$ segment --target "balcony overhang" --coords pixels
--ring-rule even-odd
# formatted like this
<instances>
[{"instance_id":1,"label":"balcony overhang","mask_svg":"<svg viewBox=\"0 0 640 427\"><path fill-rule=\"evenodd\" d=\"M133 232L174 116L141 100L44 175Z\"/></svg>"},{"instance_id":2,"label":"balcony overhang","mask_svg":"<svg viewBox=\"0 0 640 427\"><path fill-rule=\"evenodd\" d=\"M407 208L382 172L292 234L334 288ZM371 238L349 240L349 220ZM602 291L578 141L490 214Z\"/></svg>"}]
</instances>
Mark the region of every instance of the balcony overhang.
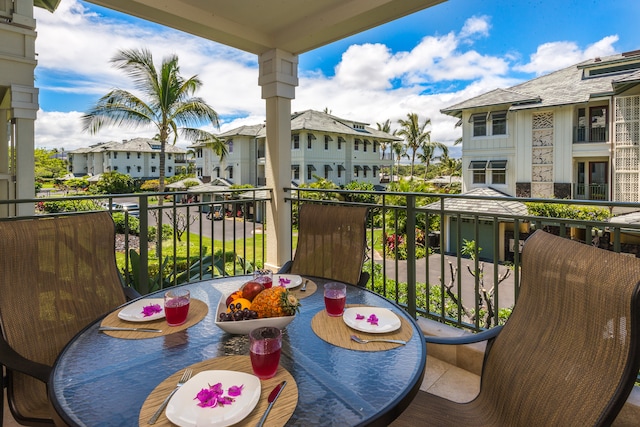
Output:
<instances>
[{"instance_id":1,"label":"balcony overhang","mask_svg":"<svg viewBox=\"0 0 640 427\"><path fill-rule=\"evenodd\" d=\"M260 55L275 48L297 55L411 14L443 2L444 0L284 0L276 2L257 0L238 1L218 0L181 0L167 1L145 0L88 0L92 3L180 30L248 52Z\"/></svg>"}]
</instances>

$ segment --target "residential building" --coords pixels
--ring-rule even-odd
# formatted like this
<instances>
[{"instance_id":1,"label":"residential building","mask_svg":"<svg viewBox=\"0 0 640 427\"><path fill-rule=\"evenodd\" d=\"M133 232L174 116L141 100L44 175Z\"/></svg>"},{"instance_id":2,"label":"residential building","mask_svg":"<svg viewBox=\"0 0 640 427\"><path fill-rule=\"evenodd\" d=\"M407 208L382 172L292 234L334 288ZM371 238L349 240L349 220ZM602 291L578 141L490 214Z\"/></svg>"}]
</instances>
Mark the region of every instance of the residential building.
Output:
<instances>
[{"instance_id":1,"label":"residential building","mask_svg":"<svg viewBox=\"0 0 640 427\"><path fill-rule=\"evenodd\" d=\"M445 114L457 117L462 128L463 194L504 197L563 198L636 202L640 201L640 50L611 56L592 59L506 89L496 89L441 110ZM458 225L455 217L446 218L443 229L445 251L456 252L458 241L478 239L481 259L493 259L493 225L484 219L462 216ZM500 224L499 260L513 258L513 221L503 220ZM526 214L526 209L505 201L486 202L489 215L517 216ZM451 200L446 208L464 210L459 201ZM461 229L461 239L457 238L456 229ZM527 229L523 228L521 237L525 238Z\"/></svg>"},{"instance_id":2,"label":"residential building","mask_svg":"<svg viewBox=\"0 0 640 427\"><path fill-rule=\"evenodd\" d=\"M463 133L462 153L463 167L463 193L475 188L488 186L508 195L525 197L564 198L637 202L640 198L640 50L606 57L592 59L506 89L497 89L441 110L445 114L459 118Z\"/></svg>"},{"instance_id":3,"label":"residential building","mask_svg":"<svg viewBox=\"0 0 640 427\"><path fill-rule=\"evenodd\" d=\"M69 172L79 177L89 175L93 176L107 172L117 172L125 174L137 179L159 179L159 161L161 146L159 141L145 138L136 138L131 140L124 140L120 142L108 142L74 150L68 153L69 163ZM167 143L165 147L165 176L169 177L185 173L188 167L187 150Z\"/></svg>"},{"instance_id":4,"label":"residential building","mask_svg":"<svg viewBox=\"0 0 640 427\"><path fill-rule=\"evenodd\" d=\"M381 148L401 139L388 133L371 128L367 123L339 118L327 113L311 110L291 114L291 181L297 185L316 181L316 177L324 178L338 185L344 185L354 181L380 184L381 178L380 171L381 167L391 167L391 157L383 155ZM217 178L223 178L234 183L258 186L270 185L266 180L265 168L266 126L262 125L244 126L223 133L217 136L225 141L229 154L222 160L203 144L197 144L193 146L196 152L196 174L205 181Z\"/></svg>"}]
</instances>

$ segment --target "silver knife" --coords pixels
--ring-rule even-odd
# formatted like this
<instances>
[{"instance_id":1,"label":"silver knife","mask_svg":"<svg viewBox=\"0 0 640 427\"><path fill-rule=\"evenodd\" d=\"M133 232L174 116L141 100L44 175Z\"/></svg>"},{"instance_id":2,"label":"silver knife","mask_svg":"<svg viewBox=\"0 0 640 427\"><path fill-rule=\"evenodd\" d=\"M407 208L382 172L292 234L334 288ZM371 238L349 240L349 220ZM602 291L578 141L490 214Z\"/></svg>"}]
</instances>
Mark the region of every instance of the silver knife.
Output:
<instances>
[{"instance_id":1,"label":"silver knife","mask_svg":"<svg viewBox=\"0 0 640 427\"><path fill-rule=\"evenodd\" d=\"M285 381L283 381L273 389L268 397L269 404L265 412L259 421L256 427L262 427L272 407L286 385L288 383Z\"/></svg>"},{"instance_id":2,"label":"silver knife","mask_svg":"<svg viewBox=\"0 0 640 427\"><path fill-rule=\"evenodd\" d=\"M140 328L134 327L135 328L123 327L101 326L100 325L99 330L100 331L126 331L145 332L160 333L163 331L159 329L144 328Z\"/></svg>"}]
</instances>

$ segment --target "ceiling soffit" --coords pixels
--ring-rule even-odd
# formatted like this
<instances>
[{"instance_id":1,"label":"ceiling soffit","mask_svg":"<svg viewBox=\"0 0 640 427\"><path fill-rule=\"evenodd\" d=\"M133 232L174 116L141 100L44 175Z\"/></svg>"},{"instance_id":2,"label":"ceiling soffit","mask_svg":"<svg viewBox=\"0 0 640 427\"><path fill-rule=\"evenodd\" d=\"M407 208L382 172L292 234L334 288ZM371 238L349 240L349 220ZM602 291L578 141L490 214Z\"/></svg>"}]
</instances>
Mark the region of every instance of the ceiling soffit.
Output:
<instances>
[{"instance_id":1,"label":"ceiling soffit","mask_svg":"<svg viewBox=\"0 0 640 427\"><path fill-rule=\"evenodd\" d=\"M435 5L445 0L263 0L87 0L92 3L173 28L258 55L275 48L294 54L300 54Z\"/></svg>"}]
</instances>

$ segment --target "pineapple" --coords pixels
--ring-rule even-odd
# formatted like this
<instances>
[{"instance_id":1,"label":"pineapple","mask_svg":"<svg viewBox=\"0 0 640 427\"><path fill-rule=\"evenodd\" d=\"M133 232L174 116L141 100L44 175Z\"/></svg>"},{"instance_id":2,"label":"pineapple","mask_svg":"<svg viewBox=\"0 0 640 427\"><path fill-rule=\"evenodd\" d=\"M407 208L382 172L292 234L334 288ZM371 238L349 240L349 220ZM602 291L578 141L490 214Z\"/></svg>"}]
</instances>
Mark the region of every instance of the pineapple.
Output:
<instances>
[{"instance_id":1,"label":"pineapple","mask_svg":"<svg viewBox=\"0 0 640 427\"><path fill-rule=\"evenodd\" d=\"M295 315L299 310L300 303L296 297L283 287L277 286L261 291L254 299L251 305L251 309L257 313L259 318L279 317Z\"/></svg>"}]
</instances>

